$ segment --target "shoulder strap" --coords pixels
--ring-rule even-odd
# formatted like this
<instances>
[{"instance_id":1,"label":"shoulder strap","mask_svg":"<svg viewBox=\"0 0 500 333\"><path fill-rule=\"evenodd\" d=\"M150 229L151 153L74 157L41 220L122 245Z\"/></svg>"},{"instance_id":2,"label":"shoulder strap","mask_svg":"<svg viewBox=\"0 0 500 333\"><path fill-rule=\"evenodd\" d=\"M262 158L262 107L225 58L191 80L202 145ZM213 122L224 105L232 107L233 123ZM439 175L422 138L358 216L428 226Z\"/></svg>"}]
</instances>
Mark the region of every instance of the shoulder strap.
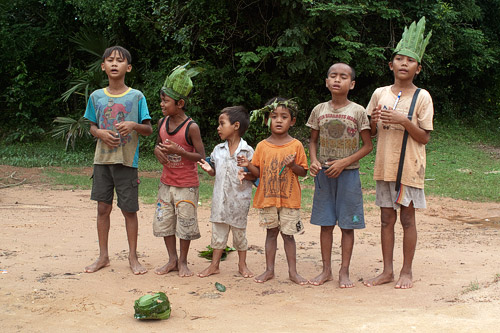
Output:
<instances>
[{"instance_id":1,"label":"shoulder strap","mask_svg":"<svg viewBox=\"0 0 500 333\"><path fill-rule=\"evenodd\" d=\"M158 124L158 134L157 138L161 137L160 136L160 133L161 127L165 121L167 117L163 117L162 120L161 118ZM159 139L157 139L155 143L155 147L156 145L157 144Z\"/></svg>"},{"instance_id":2,"label":"shoulder strap","mask_svg":"<svg viewBox=\"0 0 500 333\"><path fill-rule=\"evenodd\" d=\"M162 117L164 118L160 119L160 121L158 125L158 132L160 131L161 127L165 121L167 117Z\"/></svg>"},{"instance_id":3,"label":"shoulder strap","mask_svg":"<svg viewBox=\"0 0 500 333\"><path fill-rule=\"evenodd\" d=\"M193 146L192 142L189 137L189 128L194 122L194 120L190 120L186 127L185 135L185 139L188 144L192 146Z\"/></svg>"},{"instance_id":4,"label":"shoulder strap","mask_svg":"<svg viewBox=\"0 0 500 333\"><path fill-rule=\"evenodd\" d=\"M399 192L400 188L403 168L405 156L407 141L409 133L405 130L403 138L399 163L396 182L395 187L395 192ZM414 110L416 103L417 98L421 88L417 88L417 89L414 93L408 114L408 119L411 121Z\"/></svg>"}]
</instances>

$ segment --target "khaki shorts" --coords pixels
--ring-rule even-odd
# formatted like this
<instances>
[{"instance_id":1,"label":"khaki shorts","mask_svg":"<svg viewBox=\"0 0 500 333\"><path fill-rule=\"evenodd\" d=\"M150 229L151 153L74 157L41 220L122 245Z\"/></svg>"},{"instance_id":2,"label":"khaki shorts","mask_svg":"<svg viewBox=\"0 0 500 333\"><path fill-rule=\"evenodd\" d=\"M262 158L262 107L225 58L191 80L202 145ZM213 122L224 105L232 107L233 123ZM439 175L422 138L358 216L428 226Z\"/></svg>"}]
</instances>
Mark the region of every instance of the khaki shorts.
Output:
<instances>
[{"instance_id":1,"label":"khaki shorts","mask_svg":"<svg viewBox=\"0 0 500 333\"><path fill-rule=\"evenodd\" d=\"M392 208L395 210L399 209L401 205L407 207L413 202L413 207L419 209L421 208L426 209L426 203L425 194L423 189L408 186L401 184L399 192L395 191L395 182L389 182L378 180L376 182L376 199L375 204L380 207L388 208Z\"/></svg>"},{"instance_id":2,"label":"khaki shorts","mask_svg":"<svg viewBox=\"0 0 500 333\"><path fill-rule=\"evenodd\" d=\"M153 220L153 232L156 237L165 237L174 235L180 239L189 240L197 239L201 237L199 230L197 218L198 187L184 188L170 186L160 183L158 194L157 206Z\"/></svg>"},{"instance_id":3,"label":"khaki shorts","mask_svg":"<svg viewBox=\"0 0 500 333\"><path fill-rule=\"evenodd\" d=\"M267 229L272 229L278 227L281 232L286 235L293 235L302 231L303 231L304 227L300 219L300 209L289 208L283 207L279 208L275 207L267 207L259 210L260 221L259 225Z\"/></svg>"},{"instance_id":4,"label":"khaki shorts","mask_svg":"<svg viewBox=\"0 0 500 333\"><path fill-rule=\"evenodd\" d=\"M230 230L232 231L233 238L233 242L232 246L238 251L247 251L248 245L246 235L246 229L238 228L233 227L225 223L212 223L212 230L211 247L214 249L224 249L226 248Z\"/></svg>"}]
</instances>

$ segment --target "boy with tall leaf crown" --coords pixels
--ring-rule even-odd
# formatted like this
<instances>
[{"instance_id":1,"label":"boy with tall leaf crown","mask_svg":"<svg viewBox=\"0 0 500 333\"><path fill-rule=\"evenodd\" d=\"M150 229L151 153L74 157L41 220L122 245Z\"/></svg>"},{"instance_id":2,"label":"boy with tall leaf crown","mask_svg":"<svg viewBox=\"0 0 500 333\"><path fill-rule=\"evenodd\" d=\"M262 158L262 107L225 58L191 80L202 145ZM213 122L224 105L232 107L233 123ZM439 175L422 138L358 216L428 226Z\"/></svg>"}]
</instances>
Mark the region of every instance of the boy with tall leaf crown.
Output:
<instances>
[{"instance_id":1,"label":"boy with tall leaf crown","mask_svg":"<svg viewBox=\"0 0 500 333\"><path fill-rule=\"evenodd\" d=\"M375 89L366 111L370 116L371 136L377 136L377 148L374 172L376 183L376 204L381 210L381 238L384 267L382 274L363 283L367 286L373 286L394 281L393 264L394 230L398 209L400 209L400 219L403 229L403 265L395 288L405 289L413 287L412 265L417 239L415 208L426 208L424 185L426 162L425 145L429 142L430 133L433 129L433 103L430 94L425 90L416 87L413 81L422 68L421 63L424 52L431 36L430 32L424 39L425 17L422 17L418 23L413 22L410 27L405 29L388 66L394 75L394 81L392 85Z\"/></svg>"},{"instance_id":2,"label":"boy with tall leaf crown","mask_svg":"<svg viewBox=\"0 0 500 333\"><path fill-rule=\"evenodd\" d=\"M163 237L169 256L169 262L155 271L158 275L166 274L171 271L178 271L179 276L185 277L194 275L187 266L187 258L190 242L201 237L198 226L197 216L198 194L199 181L197 169L197 161L206 157L198 125L185 113L188 97L193 87L191 78L200 72L199 68L186 69L188 63L182 66L177 66L167 78L160 92L162 113L166 116L159 121L157 143L154 153L158 160L164 166L159 187L157 205L153 221L153 234L158 237ZM176 247L176 236L180 241L180 252L178 257Z\"/></svg>"}]
</instances>

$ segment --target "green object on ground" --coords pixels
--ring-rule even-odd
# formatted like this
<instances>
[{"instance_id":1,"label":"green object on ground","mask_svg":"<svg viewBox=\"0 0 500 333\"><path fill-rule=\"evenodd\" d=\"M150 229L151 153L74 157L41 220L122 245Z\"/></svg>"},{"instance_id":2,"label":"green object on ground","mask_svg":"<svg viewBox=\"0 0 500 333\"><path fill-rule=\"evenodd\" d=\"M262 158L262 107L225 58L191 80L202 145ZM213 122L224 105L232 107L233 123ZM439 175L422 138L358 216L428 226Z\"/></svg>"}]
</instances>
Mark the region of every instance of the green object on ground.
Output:
<instances>
[{"instance_id":1,"label":"green object on ground","mask_svg":"<svg viewBox=\"0 0 500 333\"><path fill-rule=\"evenodd\" d=\"M205 248L209 249L204 251L199 251L199 256L208 260L212 260L213 254L214 249L209 245ZM235 251L235 248L231 247L226 247L221 257L221 261L223 261L227 258L227 254L230 252Z\"/></svg>"},{"instance_id":2,"label":"green object on ground","mask_svg":"<svg viewBox=\"0 0 500 333\"><path fill-rule=\"evenodd\" d=\"M216 289L221 292L225 292L226 291L226 287L223 285L217 282L215 284Z\"/></svg>"},{"instance_id":3,"label":"green object on ground","mask_svg":"<svg viewBox=\"0 0 500 333\"><path fill-rule=\"evenodd\" d=\"M148 319L169 319L171 312L170 303L164 292L159 292L153 295L149 294L145 295L136 300L134 304L135 313L134 317L141 320Z\"/></svg>"}]
</instances>

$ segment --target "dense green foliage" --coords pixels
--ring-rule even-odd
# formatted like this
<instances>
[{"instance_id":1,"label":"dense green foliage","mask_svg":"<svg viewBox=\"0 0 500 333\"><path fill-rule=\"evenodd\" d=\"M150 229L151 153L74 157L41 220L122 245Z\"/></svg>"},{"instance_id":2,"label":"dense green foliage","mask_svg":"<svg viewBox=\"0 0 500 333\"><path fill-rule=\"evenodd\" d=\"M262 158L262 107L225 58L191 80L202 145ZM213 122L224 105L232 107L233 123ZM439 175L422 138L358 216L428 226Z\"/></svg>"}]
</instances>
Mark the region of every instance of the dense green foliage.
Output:
<instances>
[{"instance_id":1,"label":"dense green foliage","mask_svg":"<svg viewBox=\"0 0 500 333\"><path fill-rule=\"evenodd\" d=\"M256 1L190 0L103 0L98 2L89 0L2 0L0 10L0 71L2 78L0 85L0 138L8 142L38 139L51 130L53 120L59 116L72 117L77 121L83 113L89 92L107 83L99 69L100 55L106 46L119 43L131 51L133 58L133 71L127 76L126 83L145 92L154 124L160 117L158 90L170 69L187 60L197 60L206 71L194 79L195 89L188 112L200 125L208 151L218 139L215 130L219 109L229 105L242 104L251 109L261 107L266 100L276 95L296 96L302 109L294 135L304 138L309 134L302 126L313 106L329 97L324 85L326 70L335 61L344 61L353 65L357 72L357 84L351 99L363 105L367 104L374 88L391 83L392 79L387 64L391 52L401 35L404 26L425 15L427 19L427 29L434 32L423 62L424 70L415 83L430 91L435 103L436 120L462 119L464 124L473 125L487 121L492 138L500 137L500 71L498 66L500 46L500 0L412 1L366 0L339 1L285 0ZM253 125L246 138L254 145L265 133L265 128ZM151 146L153 136L143 141L146 148Z\"/></svg>"}]
</instances>

